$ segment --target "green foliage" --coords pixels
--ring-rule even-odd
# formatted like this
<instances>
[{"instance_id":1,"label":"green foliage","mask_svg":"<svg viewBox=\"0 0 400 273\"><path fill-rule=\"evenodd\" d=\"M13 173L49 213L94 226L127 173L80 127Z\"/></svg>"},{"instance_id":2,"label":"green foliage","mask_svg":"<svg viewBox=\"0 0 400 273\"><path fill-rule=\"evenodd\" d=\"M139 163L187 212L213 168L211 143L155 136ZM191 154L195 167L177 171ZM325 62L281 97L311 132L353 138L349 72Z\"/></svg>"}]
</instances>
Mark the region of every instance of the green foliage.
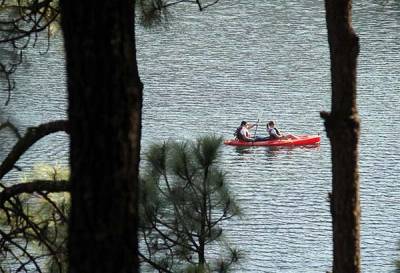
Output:
<instances>
[{"instance_id":1,"label":"green foliage","mask_svg":"<svg viewBox=\"0 0 400 273\"><path fill-rule=\"evenodd\" d=\"M231 196L225 178L225 173L218 168L219 150L223 139L214 137L203 137L194 142L171 142L151 146L146 155L146 162L141 181L142 189L140 209L140 231L142 235L141 259L161 272L195 272L199 273L214 272L227 272L240 258L240 253L235 249L231 248L223 236L223 231L219 224L240 214L240 210ZM7 255L8 259L14 257L27 266L22 271L29 271L28 267L38 268L46 272L67 272L66 242L67 234L67 221L70 204L69 193L42 193L20 194L5 202L4 209L0 209L0 225L5 227L0 255ZM22 184L37 180L54 181L69 181L69 170L60 166L37 165L31 172L22 177ZM219 249L220 257L210 255L208 249ZM0 270L7 270L7 263L0 263Z\"/></svg>"},{"instance_id":2,"label":"green foliage","mask_svg":"<svg viewBox=\"0 0 400 273\"><path fill-rule=\"evenodd\" d=\"M35 271L42 267L44 261L46 268L45 272L67 272L66 242L67 234L67 217L69 209L70 199L68 193L35 193L33 194L21 194L7 201L0 210L0 225L6 227L4 231L2 244L1 255L19 261L22 271L31 271L27 268L33 268ZM69 176L69 171L65 168L58 166L39 165L34 167L32 172L23 176L22 181L24 183L37 180L58 181L67 180ZM4 270L9 266L4 258L5 262L0 264L0 269Z\"/></svg>"},{"instance_id":3,"label":"green foliage","mask_svg":"<svg viewBox=\"0 0 400 273\"><path fill-rule=\"evenodd\" d=\"M140 213L141 229L144 245L142 245L142 258L158 270L162 272L227 272L231 265L239 260L239 254L237 250L231 248L224 241L222 236L223 232L220 223L240 214L240 209L231 196L225 180L225 174L218 167L219 150L223 139L213 136L199 138L196 142L171 142L152 145L146 155L147 164L141 179L142 188ZM208 261L217 259L208 255L207 248L221 248L222 253L227 253L216 264Z\"/></svg>"},{"instance_id":4,"label":"green foliage","mask_svg":"<svg viewBox=\"0 0 400 273\"><path fill-rule=\"evenodd\" d=\"M222 140L222 138L218 138L207 136L198 140L194 149L194 153L198 162L200 163L203 168L209 168L216 160L218 156L218 150L221 144Z\"/></svg>"},{"instance_id":5,"label":"green foliage","mask_svg":"<svg viewBox=\"0 0 400 273\"><path fill-rule=\"evenodd\" d=\"M140 23L145 27L153 27L161 25L167 25L168 21L171 16L168 9L173 6L186 3L191 4L197 7L200 12L218 3L219 0L206 1L196 0L198 1L186 0L178 0L174 1L162 0L140 0L136 2L137 4L138 18L140 19Z\"/></svg>"},{"instance_id":6,"label":"green foliage","mask_svg":"<svg viewBox=\"0 0 400 273\"><path fill-rule=\"evenodd\" d=\"M69 169L58 164L54 166L49 165L45 164L39 164L34 166L33 170L29 173L23 175L22 177L22 181L20 182L27 182L35 180L48 180L57 181L68 180L70 175Z\"/></svg>"},{"instance_id":7,"label":"green foliage","mask_svg":"<svg viewBox=\"0 0 400 273\"><path fill-rule=\"evenodd\" d=\"M59 2L58 0L48 1L26 0L21 1L11 0L5 0L0 3L0 15L3 17L0 21L2 23L3 27L0 34L9 35L10 30L17 36L26 37L20 33L23 31L32 32L32 33L37 32L36 30L46 26L45 29L50 36L51 36L60 30ZM32 29L32 25L36 25L36 29ZM4 20L7 17L12 20Z\"/></svg>"}]
</instances>

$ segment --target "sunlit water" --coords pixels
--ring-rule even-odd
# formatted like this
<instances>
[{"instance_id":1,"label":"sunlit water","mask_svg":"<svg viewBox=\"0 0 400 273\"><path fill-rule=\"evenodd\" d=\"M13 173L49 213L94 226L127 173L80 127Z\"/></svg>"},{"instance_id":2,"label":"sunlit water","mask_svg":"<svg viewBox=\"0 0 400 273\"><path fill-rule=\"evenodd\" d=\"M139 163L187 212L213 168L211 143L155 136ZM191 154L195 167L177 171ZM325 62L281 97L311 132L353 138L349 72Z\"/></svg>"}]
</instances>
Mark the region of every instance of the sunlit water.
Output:
<instances>
[{"instance_id":1,"label":"sunlit water","mask_svg":"<svg viewBox=\"0 0 400 273\"><path fill-rule=\"evenodd\" d=\"M264 123L271 119L276 120L283 131L294 133L322 133L322 144L317 147L282 148L274 149L255 147L242 149L226 146L222 149L222 166L227 172L232 192L242 207L243 217L224 224L227 239L246 254L236 272L324 272L331 269L332 257L331 220L327 198L331 182L330 146L318 111L330 109L330 76L324 5L323 1L266 1L224 1L204 12L198 12L195 6L183 5L172 11L168 27L149 30L138 29L138 54L141 77L145 85L143 115L143 150L152 143L169 139L193 139L201 135L213 133L229 139L241 120L255 121L259 118L263 125L258 128L258 134L264 134ZM393 272L395 259L400 256L396 250L400 234L400 212L398 179L400 175L398 138L400 117L398 107L400 100L400 5L398 1L369 1L355 2L353 18L355 30L360 35L361 51L358 63L358 107L361 118L360 161L362 216L362 272ZM62 43L53 43L48 55L31 54L25 67L19 71L17 88L8 107L2 106L2 118L9 118L23 128L53 119L65 117L65 86ZM56 134L37 144L18 164L28 170L31 162L56 161L64 165L67 160L67 140L63 134ZM2 159L12 140L11 135L0 143ZM0 98L3 102L6 96L2 92Z\"/></svg>"}]
</instances>

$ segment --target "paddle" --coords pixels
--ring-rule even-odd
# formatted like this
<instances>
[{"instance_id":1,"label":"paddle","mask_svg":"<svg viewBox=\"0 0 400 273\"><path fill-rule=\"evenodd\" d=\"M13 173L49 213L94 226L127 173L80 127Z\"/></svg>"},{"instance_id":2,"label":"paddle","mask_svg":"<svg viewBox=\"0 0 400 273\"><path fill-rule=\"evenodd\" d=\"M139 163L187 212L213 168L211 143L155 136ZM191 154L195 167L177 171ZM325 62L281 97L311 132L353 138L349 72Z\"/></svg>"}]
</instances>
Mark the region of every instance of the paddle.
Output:
<instances>
[{"instance_id":1,"label":"paddle","mask_svg":"<svg viewBox=\"0 0 400 273\"><path fill-rule=\"evenodd\" d=\"M258 114L256 125L256 129L254 133L254 139L256 139L258 126L258 122L260 121L260 114Z\"/></svg>"},{"instance_id":2,"label":"paddle","mask_svg":"<svg viewBox=\"0 0 400 273\"><path fill-rule=\"evenodd\" d=\"M259 117L258 118L256 123L256 127L254 135L254 140L256 138L257 130L258 129Z\"/></svg>"}]
</instances>

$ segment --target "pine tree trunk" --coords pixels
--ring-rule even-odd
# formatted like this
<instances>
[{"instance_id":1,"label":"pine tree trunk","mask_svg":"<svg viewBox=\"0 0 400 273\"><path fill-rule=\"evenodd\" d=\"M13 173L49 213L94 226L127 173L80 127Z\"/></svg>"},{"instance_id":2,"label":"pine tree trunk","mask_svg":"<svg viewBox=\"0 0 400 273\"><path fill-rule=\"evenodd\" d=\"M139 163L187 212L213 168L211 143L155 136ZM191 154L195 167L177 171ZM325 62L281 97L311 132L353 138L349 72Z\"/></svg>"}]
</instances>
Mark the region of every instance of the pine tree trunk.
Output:
<instances>
[{"instance_id":1,"label":"pine tree trunk","mask_svg":"<svg viewBox=\"0 0 400 273\"><path fill-rule=\"evenodd\" d=\"M207 181L207 177L205 175L203 182L201 193L202 198L201 205L201 223L199 241L199 248L198 252L199 260L199 264L203 269L204 267L206 262L205 257L205 251L206 235L207 215L208 212L207 207L207 190L206 185Z\"/></svg>"},{"instance_id":2,"label":"pine tree trunk","mask_svg":"<svg viewBox=\"0 0 400 273\"><path fill-rule=\"evenodd\" d=\"M137 217L138 173L141 130L142 87L137 70L134 25L134 1L124 0L103 1L61 0L62 24L64 35L66 52L68 93L68 116L70 123L70 146L71 192L72 202L69 229L69 272L74 273L138 272L137 242Z\"/></svg>"},{"instance_id":3,"label":"pine tree trunk","mask_svg":"<svg viewBox=\"0 0 400 273\"><path fill-rule=\"evenodd\" d=\"M359 121L356 104L356 72L357 58L359 51L359 41L351 26L351 0L325 0L329 44L330 48L332 91L332 98L331 113L322 112L321 116L325 119L326 130L331 143L332 169L332 183L331 206L333 229L333 273L360 273L360 214L359 191L358 157Z\"/></svg>"}]
</instances>

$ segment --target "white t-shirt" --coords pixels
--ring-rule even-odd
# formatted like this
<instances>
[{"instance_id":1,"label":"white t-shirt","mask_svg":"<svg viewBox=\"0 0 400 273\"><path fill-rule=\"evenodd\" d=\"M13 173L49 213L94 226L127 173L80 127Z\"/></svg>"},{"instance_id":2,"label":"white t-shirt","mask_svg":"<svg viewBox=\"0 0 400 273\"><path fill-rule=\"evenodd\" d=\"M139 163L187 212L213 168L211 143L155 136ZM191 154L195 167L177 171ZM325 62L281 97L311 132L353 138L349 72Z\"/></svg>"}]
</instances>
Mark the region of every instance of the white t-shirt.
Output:
<instances>
[{"instance_id":1,"label":"white t-shirt","mask_svg":"<svg viewBox=\"0 0 400 273\"><path fill-rule=\"evenodd\" d=\"M245 126L243 126L240 132L242 135L243 136L247 137L248 138L252 137L251 136L248 130Z\"/></svg>"}]
</instances>

